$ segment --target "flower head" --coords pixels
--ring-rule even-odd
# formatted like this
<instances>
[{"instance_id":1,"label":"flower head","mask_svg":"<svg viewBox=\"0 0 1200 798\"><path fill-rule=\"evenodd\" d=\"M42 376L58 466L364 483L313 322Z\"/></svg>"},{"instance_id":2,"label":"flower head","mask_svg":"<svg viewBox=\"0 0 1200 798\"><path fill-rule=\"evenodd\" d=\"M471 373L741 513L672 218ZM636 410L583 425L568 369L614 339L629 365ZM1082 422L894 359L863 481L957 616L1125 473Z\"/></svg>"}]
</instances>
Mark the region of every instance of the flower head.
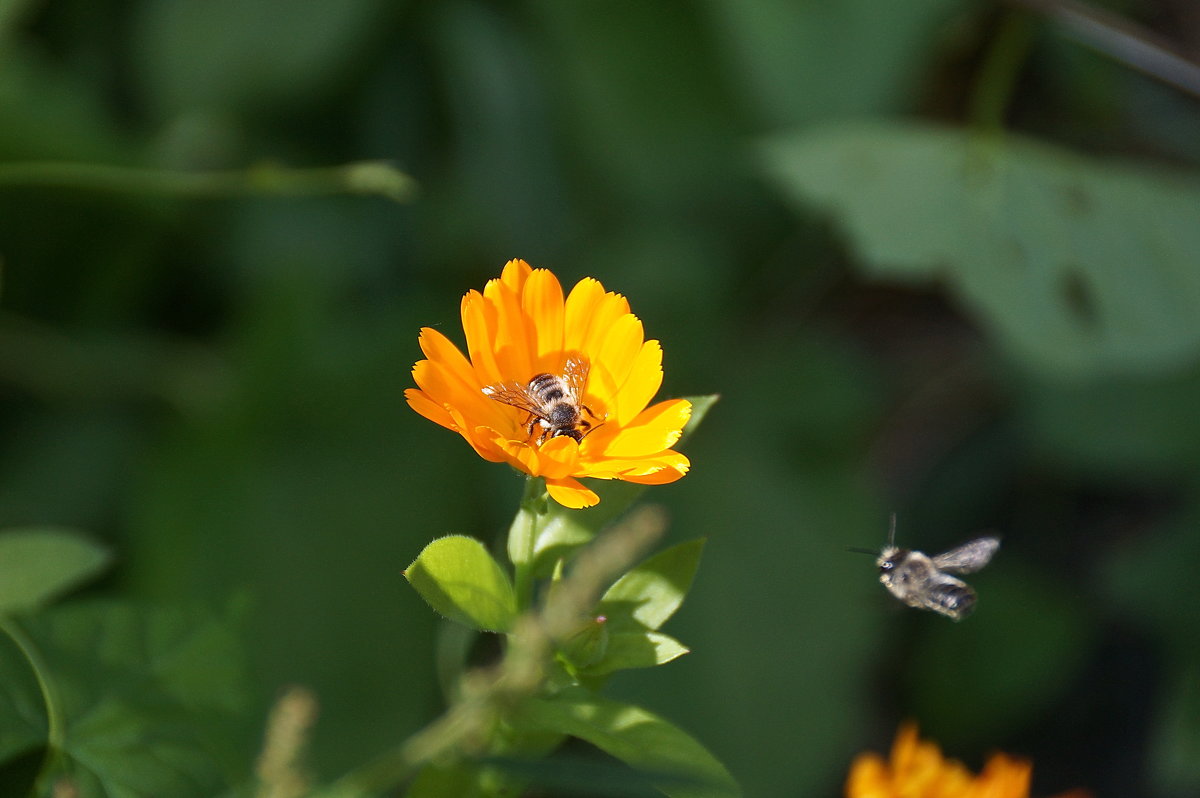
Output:
<instances>
[{"instance_id":1,"label":"flower head","mask_svg":"<svg viewBox=\"0 0 1200 798\"><path fill-rule=\"evenodd\" d=\"M445 336L430 327L421 329L419 343L426 358L414 364L413 377L419 387L405 391L410 406L424 417L460 434L484 460L507 463L530 475L544 478L551 498L573 509L598 503L597 495L577 480L582 477L660 484L675 481L688 471L688 458L670 448L679 438L692 409L689 401L678 399L647 406L662 383L662 350L656 340L645 341L642 322L630 312L628 301L589 277L578 282L566 298L555 275L514 259L481 292L470 290L462 300L461 315L466 341L466 356Z\"/></svg>"},{"instance_id":2,"label":"flower head","mask_svg":"<svg viewBox=\"0 0 1200 798\"><path fill-rule=\"evenodd\" d=\"M873 752L860 754L853 763L845 787L845 798L1028 798L1033 765L1027 761L1015 758L1003 753L996 753L988 761L980 774L974 775L960 762L945 759L935 743L920 740L915 725L906 723L899 730L893 745L889 762ZM1059 798L1085 798L1086 793L1074 791Z\"/></svg>"}]
</instances>

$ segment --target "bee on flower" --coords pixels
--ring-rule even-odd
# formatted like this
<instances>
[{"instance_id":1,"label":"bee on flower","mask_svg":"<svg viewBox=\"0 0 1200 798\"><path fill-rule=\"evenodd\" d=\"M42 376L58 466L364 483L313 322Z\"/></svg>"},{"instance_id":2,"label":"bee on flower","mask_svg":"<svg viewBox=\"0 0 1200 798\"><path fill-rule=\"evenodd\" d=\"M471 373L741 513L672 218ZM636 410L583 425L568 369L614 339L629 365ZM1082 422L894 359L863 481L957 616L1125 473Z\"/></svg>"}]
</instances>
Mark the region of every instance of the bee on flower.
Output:
<instances>
[{"instance_id":1,"label":"bee on flower","mask_svg":"<svg viewBox=\"0 0 1200 798\"><path fill-rule=\"evenodd\" d=\"M673 450L691 413L691 404L682 398L650 404L662 383L662 349L657 340L645 340L643 326L622 295L606 291L599 281L585 277L564 297L559 280L550 272L514 259L481 292L472 290L462 299L461 314L466 343L465 355L446 336L431 328L422 328L419 342L426 359L416 362L412 374L418 387L405 391L408 404L422 416L461 435L483 459L507 463L531 476L544 478L550 497L568 508L596 505L599 499L579 478L615 479L644 484L665 484L681 478L689 468L687 457Z\"/></svg>"}]
</instances>

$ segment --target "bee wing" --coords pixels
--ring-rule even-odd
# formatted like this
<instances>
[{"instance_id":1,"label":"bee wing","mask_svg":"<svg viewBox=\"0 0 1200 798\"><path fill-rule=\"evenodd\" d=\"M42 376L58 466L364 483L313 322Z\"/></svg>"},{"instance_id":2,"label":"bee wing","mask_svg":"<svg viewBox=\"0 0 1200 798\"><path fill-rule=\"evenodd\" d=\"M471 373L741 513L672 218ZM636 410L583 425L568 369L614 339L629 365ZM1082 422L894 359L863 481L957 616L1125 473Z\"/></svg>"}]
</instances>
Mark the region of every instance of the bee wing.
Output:
<instances>
[{"instance_id":1,"label":"bee wing","mask_svg":"<svg viewBox=\"0 0 1200 798\"><path fill-rule=\"evenodd\" d=\"M975 539L934 557L933 562L935 567L940 570L966 574L974 572L985 566L997 550L1000 544L999 538L992 536Z\"/></svg>"},{"instance_id":2,"label":"bee wing","mask_svg":"<svg viewBox=\"0 0 1200 798\"><path fill-rule=\"evenodd\" d=\"M971 587L961 580L945 574L937 574L920 594L921 606L957 621L969 615L973 610L976 600L976 593Z\"/></svg>"},{"instance_id":3,"label":"bee wing","mask_svg":"<svg viewBox=\"0 0 1200 798\"><path fill-rule=\"evenodd\" d=\"M575 402L582 402L586 384L590 370L590 362L585 358L579 355L571 355L565 362L563 372L563 379Z\"/></svg>"},{"instance_id":4,"label":"bee wing","mask_svg":"<svg viewBox=\"0 0 1200 798\"><path fill-rule=\"evenodd\" d=\"M515 407L539 418L545 417L535 398L530 395L527 387L515 382L509 382L490 385L483 388L482 392L490 398L502 403Z\"/></svg>"}]
</instances>

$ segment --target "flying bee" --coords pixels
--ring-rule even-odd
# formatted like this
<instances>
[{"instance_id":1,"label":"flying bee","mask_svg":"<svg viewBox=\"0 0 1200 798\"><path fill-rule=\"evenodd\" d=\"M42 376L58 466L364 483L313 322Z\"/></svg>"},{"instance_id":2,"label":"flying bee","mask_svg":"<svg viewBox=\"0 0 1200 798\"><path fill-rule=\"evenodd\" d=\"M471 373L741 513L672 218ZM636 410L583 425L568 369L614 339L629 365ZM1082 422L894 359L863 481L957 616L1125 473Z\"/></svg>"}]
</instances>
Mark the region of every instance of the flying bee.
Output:
<instances>
[{"instance_id":1,"label":"flying bee","mask_svg":"<svg viewBox=\"0 0 1200 798\"><path fill-rule=\"evenodd\" d=\"M566 360L561 377L547 372L534 375L526 386L513 381L485 386L481 391L488 397L526 412L529 416L527 429L530 436L540 427L537 439L538 446L553 437L566 436L579 442L597 426L588 421L585 415L598 418L582 401L590 367L589 361L579 356L572 355Z\"/></svg>"},{"instance_id":2,"label":"flying bee","mask_svg":"<svg viewBox=\"0 0 1200 798\"><path fill-rule=\"evenodd\" d=\"M967 583L949 574L970 574L983 568L998 549L1000 542L996 536L980 537L931 558L922 552L895 547L894 540L896 518L892 514L888 543L879 554L876 563L880 573L880 581L891 594L909 606L934 611L958 621L970 614L976 601L975 592Z\"/></svg>"}]
</instances>

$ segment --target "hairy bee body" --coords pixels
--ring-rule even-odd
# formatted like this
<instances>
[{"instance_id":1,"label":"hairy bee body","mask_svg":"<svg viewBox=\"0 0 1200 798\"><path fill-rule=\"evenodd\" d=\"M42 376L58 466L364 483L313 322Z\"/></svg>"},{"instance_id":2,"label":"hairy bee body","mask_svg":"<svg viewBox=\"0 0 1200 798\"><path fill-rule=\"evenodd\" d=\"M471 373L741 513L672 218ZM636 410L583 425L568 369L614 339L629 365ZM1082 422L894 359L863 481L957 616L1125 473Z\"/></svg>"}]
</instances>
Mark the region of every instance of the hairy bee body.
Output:
<instances>
[{"instance_id":1,"label":"hairy bee body","mask_svg":"<svg viewBox=\"0 0 1200 798\"><path fill-rule=\"evenodd\" d=\"M880 575L880 581L891 594L908 606L934 611L958 621L970 614L976 602L976 593L968 584L950 573L965 574L975 572L985 566L999 547L999 538L992 536L977 538L932 558L922 552L899 548L894 545L894 518L888 545L882 550L876 562Z\"/></svg>"},{"instance_id":2,"label":"hairy bee body","mask_svg":"<svg viewBox=\"0 0 1200 798\"><path fill-rule=\"evenodd\" d=\"M588 362L580 357L572 356L566 360L562 376L549 373L536 374L524 385L517 383L502 383L486 386L481 390L485 395L499 402L522 410L528 414L527 431L531 438L540 426L536 441L539 445L550 438L564 436L579 442L595 427L584 416L585 412L594 418L594 413L581 401L590 368Z\"/></svg>"}]
</instances>

